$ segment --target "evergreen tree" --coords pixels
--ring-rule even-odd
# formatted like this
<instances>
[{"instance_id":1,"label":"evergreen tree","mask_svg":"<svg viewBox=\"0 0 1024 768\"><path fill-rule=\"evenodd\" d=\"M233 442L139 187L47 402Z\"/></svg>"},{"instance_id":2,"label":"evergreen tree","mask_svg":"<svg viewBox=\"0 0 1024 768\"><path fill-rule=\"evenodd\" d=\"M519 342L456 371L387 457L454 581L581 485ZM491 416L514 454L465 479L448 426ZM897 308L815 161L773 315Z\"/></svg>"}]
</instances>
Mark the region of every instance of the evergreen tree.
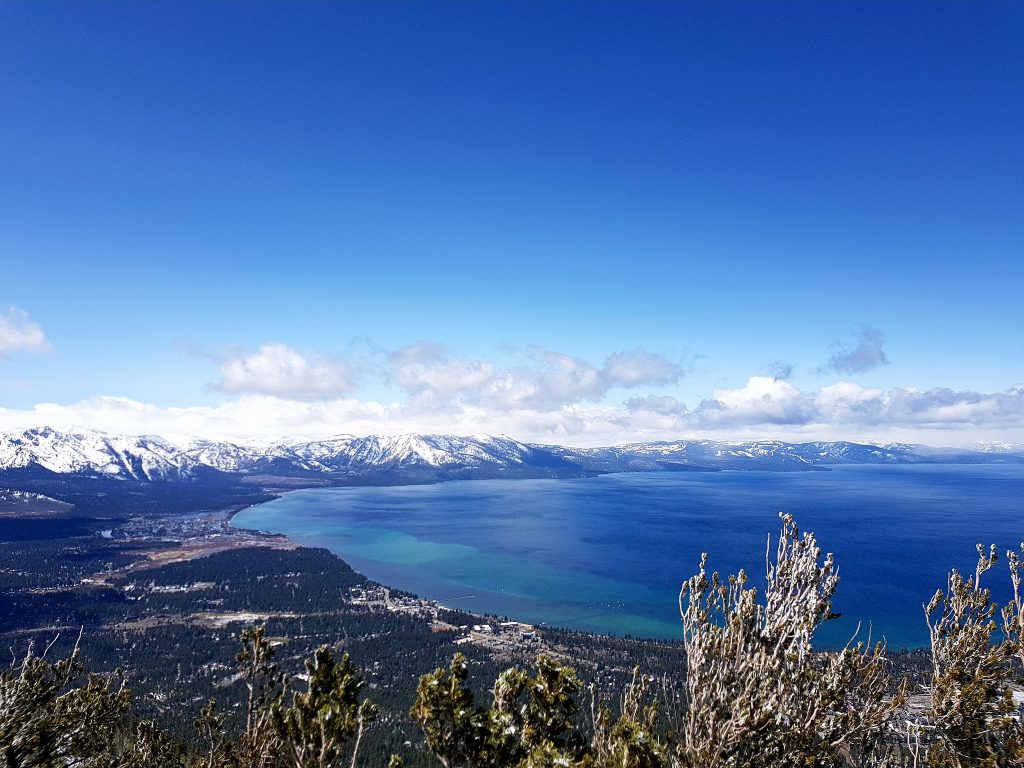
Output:
<instances>
[{"instance_id":1,"label":"evergreen tree","mask_svg":"<svg viewBox=\"0 0 1024 768\"><path fill-rule=\"evenodd\" d=\"M365 728L377 718L378 712L377 706L367 699L360 700L360 694L365 684L346 653L339 662L327 646L321 646L307 662L308 688L304 693L293 693L291 706L274 705L273 721L295 768L329 768L342 765L343 748L354 738L350 763L355 768L361 739Z\"/></svg>"}]
</instances>

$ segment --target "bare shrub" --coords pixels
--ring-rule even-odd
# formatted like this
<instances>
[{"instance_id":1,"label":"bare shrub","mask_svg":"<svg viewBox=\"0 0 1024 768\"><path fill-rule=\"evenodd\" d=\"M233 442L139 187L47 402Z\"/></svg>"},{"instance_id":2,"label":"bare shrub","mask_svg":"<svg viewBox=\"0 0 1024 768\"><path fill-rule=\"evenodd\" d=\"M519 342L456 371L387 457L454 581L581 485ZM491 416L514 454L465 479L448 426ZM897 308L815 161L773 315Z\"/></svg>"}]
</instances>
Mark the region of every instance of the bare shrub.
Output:
<instances>
[{"instance_id":1,"label":"bare shrub","mask_svg":"<svg viewBox=\"0 0 1024 768\"><path fill-rule=\"evenodd\" d=\"M833 616L831 599L840 579L831 553L823 559L813 533L800 534L792 516L782 515L782 531L772 559L770 538L766 554L766 586L762 603L744 571L723 580L717 572L707 575L707 554L702 555L699 573L683 583L679 598L686 655L686 711L680 724L675 756L684 768L787 765L820 766L869 764L879 752L888 725L902 703L902 694L886 697L888 682L883 645L850 644L839 653L813 653L812 642L815 631Z\"/></svg>"},{"instance_id":2,"label":"bare shrub","mask_svg":"<svg viewBox=\"0 0 1024 768\"><path fill-rule=\"evenodd\" d=\"M997 559L994 545L987 552L978 544L978 561L974 575L965 579L955 568L949 575L946 590L938 590L924 610L930 633L932 662L931 706L919 728L922 732L917 740L927 743L926 763L934 768L992 768L1022 764L1024 760L1024 732L1015 711L1010 684L1012 677L1011 660L1020 653L1020 560L1010 552L1011 577L1016 598L1003 609L1004 636L996 641L998 607L991 599L990 590L981 586L981 576L992 568Z\"/></svg>"}]
</instances>

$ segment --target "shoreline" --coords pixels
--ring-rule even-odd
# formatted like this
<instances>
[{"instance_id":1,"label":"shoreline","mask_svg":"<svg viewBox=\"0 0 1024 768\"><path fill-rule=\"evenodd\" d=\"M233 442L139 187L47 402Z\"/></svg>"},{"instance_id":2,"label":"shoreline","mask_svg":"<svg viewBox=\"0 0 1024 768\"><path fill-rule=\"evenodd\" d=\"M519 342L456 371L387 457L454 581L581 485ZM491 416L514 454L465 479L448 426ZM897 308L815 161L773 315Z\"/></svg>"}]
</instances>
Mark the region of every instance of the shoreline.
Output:
<instances>
[{"instance_id":1,"label":"shoreline","mask_svg":"<svg viewBox=\"0 0 1024 768\"><path fill-rule=\"evenodd\" d=\"M312 546L298 542L286 534L259 529L236 526L233 520L241 512L269 502L260 502L255 504L239 505L221 511L223 523L234 533L259 538L239 542L233 547L225 547L223 551L236 548L264 547L270 549L324 550L339 562L350 568L375 589L383 591L387 596L379 602L389 610L418 614L422 611L448 611L464 614L474 619L474 625L492 625L495 629L503 623L510 623L537 633L537 639L545 646L541 633L545 628L588 636L621 640L628 639L643 643L674 646L679 643L680 639L638 635L630 633L602 632L560 625L546 621L528 621L516 616L467 609L451 605L443 600L424 597L416 592L380 582L357 569L345 557L326 546ZM461 638L461 642L468 642L470 637L477 643L490 646L495 642L502 643L500 634L491 634L491 630L477 632L474 628L466 637ZM439 621L435 616L433 622L437 628L446 631L459 629ZM275 498L279 498L300 489L291 489L274 493ZM279 546L269 543L271 539L286 543L291 546ZM199 557L215 554L217 550L195 555ZM392 597L393 593L402 595L397 601Z\"/></svg>"},{"instance_id":2,"label":"shoreline","mask_svg":"<svg viewBox=\"0 0 1024 768\"><path fill-rule=\"evenodd\" d=\"M450 602L479 597L475 594L461 594L457 597L427 597L422 595L416 587L402 587L368 575L354 565L346 553L337 551L327 544L296 541L287 534L265 529L239 526L233 522L239 513L269 502L260 502L234 510L225 518L232 531L257 537L275 538L289 542L294 548L323 550L352 569L369 582L385 590L411 596L425 605L440 609L463 613L473 617L479 621L511 621L518 624L611 639L631 639L646 643L663 644L676 644L681 638L674 632L675 625L645 631L642 627L645 617L640 614L632 614L638 623L626 628L604 628L580 626L580 622L585 622L593 616L586 614L563 617L562 621L546 616L527 618L513 608L505 610L491 606L468 608ZM240 547L259 546L259 543L239 543ZM279 498L293 491L289 490L274 495ZM595 615L599 617L608 613L600 610ZM398 489L405 486L390 486Z\"/></svg>"},{"instance_id":3,"label":"shoreline","mask_svg":"<svg viewBox=\"0 0 1024 768\"><path fill-rule=\"evenodd\" d=\"M343 487L348 491L360 491L363 487L326 485L322 483L287 484L265 476L257 487L250 486L248 493L221 493L219 500L214 493L198 493L186 498L186 502L193 505L192 511L176 511L164 502L166 494L154 495L149 507L129 499L133 506L124 505L133 515L117 521L113 515L97 514L104 511L94 503L82 510L96 522L94 534L100 535L99 520L105 530L115 526L114 536L121 541L117 546L133 561L131 569L151 568L175 562L190 560L235 549L258 547L282 550L302 548L307 549L325 549L341 562L350 563L349 555L361 564L359 573L381 585L397 585L392 588L411 594L437 596L436 605L452 610L464 610L477 616L496 615L522 618L525 622L540 623L597 636L618 637L641 637L654 641L675 641L679 636L675 613L663 608L666 604L660 598L661 590L655 595L656 603L646 594L631 598L616 597L619 591L604 591L600 585L579 583L577 591L567 594L565 600L559 600L551 585L551 578L542 579L541 587L534 583L541 579L520 562L520 572L503 561L497 564L486 562L476 554L492 560L484 540L466 539L467 543L480 548L474 555L475 559L466 566L484 573L482 569L502 566L495 578L475 576L448 578L440 565L432 570L422 570L422 577L415 572L420 542L410 540L406 545L400 542L382 555L363 549L363 544L377 542L378 537L372 529L362 534L355 530L356 540L346 540L343 520L338 523L339 539L334 546L330 540L328 529L315 529L316 534L323 533L325 537L305 535L308 529L300 523L284 525L297 513L301 519L301 510L306 500L305 495L293 502L297 509L293 510L291 503L278 508L278 515L284 510L281 520L268 510L269 517L262 521L237 525L240 514L300 490L310 491ZM816 645L826 648L839 647L848 637L840 639L836 632L845 632L845 624L851 617L874 616L872 612L864 608L862 596L868 593L849 588L862 585L854 579L845 578L837 599L845 604L840 609L844 615L844 623L830 624ZM1016 471L1007 475L1005 467L997 466L976 467L972 465L930 465L910 467L862 467L888 476L891 469L903 473L912 468L926 480L930 480L937 471L964 470L973 483L976 470L987 470L979 474L999 482L999 488L1005 485L1006 479L1016 477ZM899 617L886 630L892 648L923 648L927 638L917 638L917 627L909 620ZM852 551L854 561L857 549L849 550L850 542L834 525L841 516L829 521L832 529L823 541L839 552ZM430 518L431 525L457 525L458 515L465 514L468 507L464 505L442 510ZM429 547L433 539L453 541L461 539L431 535L435 527L424 528L422 520L417 529L410 529ZM866 531L887 515L888 509L881 505L859 527ZM953 554L947 559L955 565L958 558L969 550L954 549L961 543L954 537L945 537L942 541L952 540L945 548ZM500 484L509 498L523 498L518 485L508 490L517 480L503 479ZM467 493L470 485L477 485L477 481L461 481L465 488L453 498L466 497L471 504L477 493ZM780 484L770 477L777 473L756 473L767 479L758 482L757 486ZM372 515L356 525L371 528L383 526L385 522L375 523ZM823 535L822 519L804 524ZM946 574L937 567L934 581L929 577L928 585L940 583ZM576 603L584 607L583 611L563 610L562 603ZM382 487L373 484L370 489L390 490L400 492L404 485ZM85 495L76 489L76 494L64 502L77 506L78 496ZM905 592L926 582L919 580L918 584L910 583L899 587ZM703 543L715 553L720 551L712 539ZM445 599L475 593L475 600ZM447 493L427 493L428 498L449 498ZM432 553L436 557L451 557L451 553L440 551ZM512 530L520 530L523 523L511 521ZM674 562L670 574L679 572L679 562ZM623 547L612 538L604 545ZM614 473L624 477L634 477L637 473ZM14 519L35 517L31 514L17 515ZM564 570L571 576L577 572L556 567L557 572ZM673 476L678 473L639 473ZM850 469L862 469L861 465L844 465ZM860 511L854 521L862 521L864 513ZM528 581L516 587L520 578L517 573ZM325 498L320 494L309 494L310 501L315 497ZM1004 511L998 509L990 514L998 513L1005 517ZM531 585L544 591L530 591ZM851 526L843 525L842 532L849 530ZM850 576L860 575L851 568ZM123 503L119 496L112 501ZM854 476L863 479L861 471ZM649 626L648 617L656 623ZM836 505L829 502L829 511ZM504 593L510 584L515 587ZM276 530L291 531L291 535ZM499 554L502 550L498 547L494 551ZM762 503L758 510L766 510ZM957 531L963 527L957 522ZM612 596L605 601L604 594Z\"/></svg>"},{"instance_id":4,"label":"shoreline","mask_svg":"<svg viewBox=\"0 0 1024 768\"><path fill-rule=\"evenodd\" d=\"M360 513L346 524L344 516L334 524L328 525L330 504L312 502L312 498L320 494L310 494L312 509L318 509L316 528L310 528L302 523L305 497L298 499L294 511L291 505L267 509L267 517L257 514L250 527L240 526L238 530L249 531L262 528L265 533L284 530L298 537L289 540L299 546L327 550L344 563L359 562L358 570L380 584L436 599L438 605L454 610L463 610L478 615L508 616L524 621L597 636L642 638L654 642L673 642L680 637L676 613L664 607L659 597L661 590L651 598L644 593L620 606L614 598L618 591L603 591L599 585L592 584L583 591L574 592L561 601L550 591L550 578L544 581L543 592L529 592L530 586L524 583L506 595L499 587L519 584L514 571L509 571L504 562L488 563L478 557L458 567L462 575L448 578L443 563L420 570L423 578L416 574L417 556L420 551L418 542L411 540L406 544L377 536L376 528L402 528L398 518L387 517L375 522L370 506L376 497L373 493L362 501L353 501ZM886 640L892 650L925 648L928 638L920 636L916 609L912 614L900 614L893 619L883 610L880 616L865 606L866 593L857 577L863 575L852 566L836 597L843 619L839 622L828 622L816 636L815 647L827 650L841 648L850 637L859 617L873 617L861 620L862 627L874 626L876 637L880 621L884 624ZM837 533L843 509L830 502L827 520L808 518L807 527L822 534L823 547L829 551L849 552L851 563L857 564L857 549L849 549L851 540L842 536L848 525ZM461 541L487 548L473 539L448 536L433 537L430 532L446 520L452 525L458 525L456 516L465 508L456 500L436 514L417 523L415 528L409 528L410 535L424 539L428 548L431 541ZM866 531L891 512L883 503L874 512L876 517L861 524L860 528ZM949 471L953 469L974 470L973 466L956 466L924 467L920 474L926 479L934 475L933 470ZM927 588L921 594L934 592L929 579L898 586L908 594L924 584ZM483 573L484 568L499 568L494 577L467 576L467 567ZM575 602L585 604L583 611L562 610L561 602ZM474 593L477 599L470 601L460 600L446 601L446 597ZM1001 468L996 473L984 472L1003 484L1004 473ZM874 475L857 472L851 477L869 481ZM237 525L238 508L230 514L231 526ZM773 514L765 518L765 525L778 524ZM887 467L869 467L868 469L888 475ZM940 584L946 575L945 571L935 577L934 584ZM448 498L447 494L427 494L429 498ZM523 571L530 585L538 580ZM956 566L959 550L948 560ZM437 551L435 557L451 557L450 553ZM467 497L471 506L477 494L469 493ZM710 543L712 553L719 552L712 539ZM389 497L386 493L379 502L386 505ZM279 498L293 489L273 494ZM847 465L843 468L857 469L861 465ZM607 601L597 593L612 595ZM676 567L670 574L678 572L680 565L677 560ZM648 625L647 618L657 623L653 626ZM430 556L433 550L427 548L425 556ZM517 522L507 522L517 530ZM735 563L723 563L732 569ZM736 567L745 567L741 561ZM289 537L285 532L278 536ZM511 576L505 579L506 570ZM306 535L311 531L318 535ZM763 553L763 537L760 544ZM379 550L386 545L387 551Z\"/></svg>"},{"instance_id":5,"label":"shoreline","mask_svg":"<svg viewBox=\"0 0 1024 768\"><path fill-rule=\"evenodd\" d=\"M220 511L222 523L231 530L230 539L239 534L244 537L255 536L256 540L245 539L221 550L211 550L195 555L199 557L209 556L221 551L250 548L308 550L321 549L365 580L366 587L352 590L349 596L353 603L382 609L389 612L402 613L428 619L432 631L460 633L451 643L456 647L469 643L486 648L490 653L499 654L520 651L533 647L535 651L564 656L562 649L543 638L543 628L552 627L545 622L539 624L523 621L514 617L500 617L496 614L478 612L452 606L438 600L423 597L416 593L379 582L356 569L341 555L326 547L313 547L297 542L285 534L235 526L233 520L238 513L268 502L260 502L255 504L239 505ZM454 625L440 618L441 611L462 614L472 619L472 624ZM612 638L617 636L561 627L559 631ZM676 645L676 641L635 637L635 641L642 643ZM279 546L269 543L270 538L289 546ZM276 499L294 490L274 493Z\"/></svg>"}]
</instances>

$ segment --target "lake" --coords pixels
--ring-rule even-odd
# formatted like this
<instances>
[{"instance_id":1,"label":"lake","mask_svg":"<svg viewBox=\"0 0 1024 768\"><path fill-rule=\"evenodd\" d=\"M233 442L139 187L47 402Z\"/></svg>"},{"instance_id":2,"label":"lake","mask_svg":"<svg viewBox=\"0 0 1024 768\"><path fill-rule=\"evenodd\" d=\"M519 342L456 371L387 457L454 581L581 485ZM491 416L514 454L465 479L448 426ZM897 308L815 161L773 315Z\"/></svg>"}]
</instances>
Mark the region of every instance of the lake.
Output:
<instances>
[{"instance_id":1,"label":"lake","mask_svg":"<svg viewBox=\"0 0 1024 768\"><path fill-rule=\"evenodd\" d=\"M921 605L944 583L950 566L973 572L976 542L997 543L1001 554L1024 539L1024 467L1004 465L852 465L814 472L712 472L615 474L583 479L462 481L423 486L337 488L296 491L237 514L234 525L282 533L305 545L328 548L373 580L455 607L588 631L660 638L680 637L677 598L682 581L697 570L701 551L710 552L709 567L727 574L746 567L753 585L762 586L767 535L778 538L780 510L794 514L802 530L814 531L824 551L835 552L841 579L834 606L843 617L826 625L819 637L819 647L841 647L860 623L894 647L917 647L929 642ZM998 598L1005 599L1009 581L1003 560L986 577Z\"/></svg>"}]
</instances>

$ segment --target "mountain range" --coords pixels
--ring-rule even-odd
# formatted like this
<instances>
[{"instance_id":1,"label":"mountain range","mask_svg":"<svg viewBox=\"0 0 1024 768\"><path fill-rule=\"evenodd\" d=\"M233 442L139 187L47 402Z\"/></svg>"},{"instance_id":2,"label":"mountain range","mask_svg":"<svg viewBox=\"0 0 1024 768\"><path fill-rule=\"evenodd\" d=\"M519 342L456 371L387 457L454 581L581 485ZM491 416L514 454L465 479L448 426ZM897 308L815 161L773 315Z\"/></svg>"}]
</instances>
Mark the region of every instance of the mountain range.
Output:
<instances>
[{"instance_id":1,"label":"mountain range","mask_svg":"<svg viewBox=\"0 0 1024 768\"><path fill-rule=\"evenodd\" d=\"M505 477L575 477L623 471L702 471L732 469L785 471L824 469L835 464L1002 463L1024 464L1024 447L985 443L968 450L905 444L874 445L841 441L792 443L770 440L744 442L700 440L640 443L598 448L576 448L522 443L505 436L406 435L357 437L344 435L317 441L280 441L263 447L196 439L180 445L157 436L113 435L95 431L61 431L45 427L0 434L0 478L75 476L155 482L196 481L211 477L294 478L323 482L394 483Z\"/></svg>"}]
</instances>

